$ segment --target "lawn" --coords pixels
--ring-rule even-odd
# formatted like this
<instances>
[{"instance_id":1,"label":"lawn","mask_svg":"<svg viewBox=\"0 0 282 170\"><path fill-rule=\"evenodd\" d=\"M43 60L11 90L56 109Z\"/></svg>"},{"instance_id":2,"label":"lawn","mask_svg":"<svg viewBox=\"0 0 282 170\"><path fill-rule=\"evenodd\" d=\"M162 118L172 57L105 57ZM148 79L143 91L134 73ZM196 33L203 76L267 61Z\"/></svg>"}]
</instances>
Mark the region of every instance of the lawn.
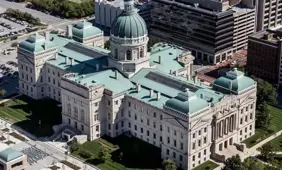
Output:
<instances>
[{"instance_id":1,"label":"lawn","mask_svg":"<svg viewBox=\"0 0 282 170\"><path fill-rule=\"evenodd\" d=\"M281 135L277 137L270 141L270 142L275 149L276 150L280 152L282 151L282 135Z\"/></svg>"},{"instance_id":2,"label":"lawn","mask_svg":"<svg viewBox=\"0 0 282 170\"><path fill-rule=\"evenodd\" d=\"M282 118L282 109L281 109L268 105L270 112L271 116L271 120L270 124L269 129L268 131L263 129L256 129L255 133L256 134L242 142L245 143L248 148L249 148L260 142L268 137L272 134L280 130L282 130L282 122L281 124Z\"/></svg>"},{"instance_id":3,"label":"lawn","mask_svg":"<svg viewBox=\"0 0 282 170\"><path fill-rule=\"evenodd\" d=\"M78 150L72 153L75 156L79 157L92 164L98 167L102 170L136 170L141 169L154 170L161 167L161 150L158 148L141 140L134 137L129 137L125 135L122 135L116 138L103 137L103 139L99 139L94 141L89 142L89 141L80 146ZM111 158L106 161L105 163L101 163L97 158L99 152L102 145L110 149L111 151ZM82 150L86 150L92 154L91 158L85 159L80 156L80 153ZM120 155L122 151L122 157Z\"/></svg>"},{"instance_id":4,"label":"lawn","mask_svg":"<svg viewBox=\"0 0 282 170\"><path fill-rule=\"evenodd\" d=\"M210 161L207 161L202 164L193 169L194 170L212 170L219 166L218 164L217 166L217 164Z\"/></svg>"},{"instance_id":5,"label":"lawn","mask_svg":"<svg viewBox=\"0 0 282 170\"><path fill-rule=\"evenodd\" d=\"M32 99L25 96L21 96L17 98L4 103L0 104L0 117L5 119L9 121L31 133L39 137L45 136L49 136L53 134L52 126L61 123L61 109L57 105L58 103L52 100L38 100L36 101Z\"/></svg>"}]
</instances>

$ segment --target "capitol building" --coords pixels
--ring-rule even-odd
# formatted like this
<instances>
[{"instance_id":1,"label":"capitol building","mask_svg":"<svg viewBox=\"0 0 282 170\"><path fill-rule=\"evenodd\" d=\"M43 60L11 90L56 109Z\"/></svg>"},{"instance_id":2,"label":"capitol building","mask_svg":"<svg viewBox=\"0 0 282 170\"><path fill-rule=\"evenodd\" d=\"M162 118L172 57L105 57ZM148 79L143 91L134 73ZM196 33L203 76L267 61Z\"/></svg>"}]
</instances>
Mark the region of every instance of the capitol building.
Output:
<instances>
[{"instance_id":1,"label":"capitol building","mask_svg":"<svg viewBox=\"0 0 282 170\"><path fill-rule=\"evenodd\" d=\"M148 49L148 32L144 21L135 10L133 0L125 0L124 11L112 22L110 38L110 51L103 48L104 43L103 32L88 22L82 21L72 26L68 26L65 36L53 34L47 32L43 35L36 34L29 37L18 45L19 83L19 89L21 93L35 99L51 98L61 103L63 125L72 127L92 141L104 135L115 137L124 133L130 134L155 146L161 148L161 158L174 160L178 167L189 170L212 158L223 162L234 153L243 152L247 147L241 142L255 134L256 82L236 69L231 70L208 86L197 79L197 74L193 73L192 68L194 58L190 52L181 47L165 43L159 43Z\"/></svg>"}]
</instances>

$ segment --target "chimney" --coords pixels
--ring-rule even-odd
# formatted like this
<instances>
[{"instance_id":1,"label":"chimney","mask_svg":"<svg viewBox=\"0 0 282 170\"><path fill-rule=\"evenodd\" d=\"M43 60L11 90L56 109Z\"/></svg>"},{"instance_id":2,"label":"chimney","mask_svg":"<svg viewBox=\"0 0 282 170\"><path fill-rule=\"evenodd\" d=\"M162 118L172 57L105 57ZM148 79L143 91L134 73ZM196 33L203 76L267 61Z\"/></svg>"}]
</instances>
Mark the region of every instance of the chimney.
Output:
<instances>
[{"instance_id":1,"label":"chimney","mask_svg":"<svg viewBox=\"0 0 282 170\"><path fill-rule=\"evenodd\" d=\"M72 33L72 25L67 25L66 28L67 26L66 31L66 37L68 38L72 38L73 34Z\"/></svg>"},{"instance_id":2,"label":"chimney","mask_svg":"<svg viewBox=\"0 0 282 170\"><path fill-rule=\"evenodd\" d=\"M161 56L159 56L158 58L159 62L158 60L159 64L161 64Z\"/></svg>"},{"instance_id":3,"label":"chimney","mask_svg":"<svg viewBox=\"0 0 282 170\"><path fill-rule=\"evenodd\" d=\"M202 94L200 94L200 98L203 99L204 97L204 95Z\"/></svg>"},{"instance_id":4,"label":"chimney","mask_svg":"<svg viewBox=\"0 0 282 170\"><path fill-rule=\"evenodd\" d=\"M99 71L99 64L96 64L96 71Z\"/></svg>"},{"instance_id":5,"label":"chimney","mask_svg":"<svg viewBox=\"0 0 282 170\"><path fill-rule=\"evenodd\" d=\"M233 82L229 81L229 89L231 92L232 88L232 83Z\"/></svg>"},{"instance_id":6,"label":"chimney","mask_svg":"<svg viewBox=\"0 0 282 170\"><path fill-rule=\"evenodd\" d=\"M65 57L65 64L68 64L68 59L69 61L68 57Z\"/></svg>"},{"instance_id":7,"label":"chimney","mask_svg":"<svg viewBox=\"0 0 282 170\"><path fill-rule=\"evenodd\" d=\"M55 61L57 59L58 55L58 53L56 53L55 56Z\"/></svg>"},{"instance_id":8,"label":"chimney","mask_svg":"<svg viewBox=\"0 0 282 170\"><path fill-rule=\"evenodd\" d=\"M187 75L187 81L190 81L191 80L191 76L189 75Z\"/></svg>"},{"instance_id":9,"label":"chimney","mask_svg":"<svg viewBox=\"0 0 282 170\"><path fill-rule=\"evenodd\" d=\"M175 70L174 75L177 76L177 71L176 72Z\"/></svg>"},{"instance_id":10,"label":"chimney","mask_svg":"<svg viewBox=\"0 0 282 170\"><path fill-rule=\"evenodd\" d=\"M49 31L45 31L44 34L46 40L50 40L50 32Z\"/></svg>"},{"instance_id":11,"label":"chimney","mask_svg":"<svg viewBox=\"0 0 282 170\"><path fill-rule=\"evenodd\" d=\"M159 92L157 92L157 100L159 100L161 96L161 93Z\"/></svg>"},{"instance_id":12,"label":"chimney","mask_svg":"<svg viewBox=\"0 0 282 170\"><path fill-rule=\"evenodd\" d=\"M118 73L115 69L115 79L118 79Z\"/></svg>"},{"instance_id":13,"label":"chimney","mask_svg":"<svg viewBox=\"0 0 282 170\"><path fill-rule=\"evenodd\" d=\"M75 65L74 64L74 60L75 59L71 58L71 66Z\"/></svg>"},{"instance_id":14,"label":"chimney","mask_svg":"<svg viewBox=\"0 0 282 170\"><path fill-rule=\"evenodd\" d=\"M140 92L141 90L141 85L137 84L136 83L136 88L137 92Z\"/></svg>"},{"instance_id":15,"label":"chimney","mask_svg":"<svg viewBox=\"0 0 282 170\"><path fill-rule=\"evenodd\" d=\"M198 81L197 75L195 75L194 79L194 83L197 83Z\"/></svg>"},{"instance_id":16,"label":"chimney","mask_svg":"<svg viewBox=\"0 0 282 170\"><path fill-rule=\"evenodd\" d=\"M153 97L153 91L154 90L150 89L150 97Z\"/></svg>"},{"instance_id":17,"label":"chimney","mask_svg":"<svg viewBox=\"0 0 282 170\"><path fill-rule=\"evenodd\" d=\"M172 70L170 70L170 74L172 74Z\"/></svg>"}]
</instances>

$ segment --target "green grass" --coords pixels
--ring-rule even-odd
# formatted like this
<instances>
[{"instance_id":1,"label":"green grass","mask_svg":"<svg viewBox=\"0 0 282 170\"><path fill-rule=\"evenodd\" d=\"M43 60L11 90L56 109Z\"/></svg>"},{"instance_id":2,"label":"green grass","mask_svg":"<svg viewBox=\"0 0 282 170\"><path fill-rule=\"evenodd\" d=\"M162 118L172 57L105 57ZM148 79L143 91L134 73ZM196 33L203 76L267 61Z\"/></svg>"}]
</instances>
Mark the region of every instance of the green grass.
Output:
<instances>
[{"instance_id":1,"label":"green grass","mask_svg":"<svg viewBox=\"0 0 282 170\"><path fill-rule=\"evenodd\" d=\"M249 148L255 145L268 137L272 134L280 130L282 130L282 122L281 124L282 118L282 109L281 109L268 105L268 107L270 111L271 116L271 120L270 124L269 129L268 131L263 129L256 129L255 133L256 134L251 137L243 141L243 143L245 143L248 148Z\"/></svg>"},{"instance_id":2,"label":"green grass","mask_svg":"<svg viewBox=\"0 0 282 170\"><path fill-rule=\"evenodd\" d=\"M219 165L210 161L207 161L202 164L193 169L194 170L212 170L219 166Z\"/></svg>"},{"instance_id":3,"label":"green grass","mask_svg":"<svg viewBox=\"0 0 282 170\"><path fill-rule=\"evenodd\" d=\"M275 149L277 151L281 152L282 150L282 135L279 136L270 141L269 143L273 144L272 145Z\"/></svg>"},{"instance_id":4,"label":"green grass","mask_svg":"<svg viewBox=\"0 0 282 170\"><path fill-rule=\"evenodd\" d=\"M102 170L137 170L142 169L153 170L157 169L161 167L161 153L160 149L141 140L134 137L130 137L122 135L114 139L107 137L102 137L105 139L99 139L94 141L90 141L86 142L80 146L78 150L72 153L73 155L85 160L85 161L90 163L96 166ZM111 154L111 158L106 161L107 162L102 163L97 159L100 149L102 145L110 149ZM93 157L86 159L82 158L79 154L80 150L85 150L91 153ZM121 151L123 153L122 159L120 156Z\"/></svg>"},{"instance_id":5,"label":"green grass","mask_svg":"<svg viewBox=\"0 0 282 170\"><path fill-rule=\"evenodd\" d=\"M51 100L44 100L36 101L29 98L25 96L21 96L21 97L14 99L4 103L0 104L0 117L3 118L33 134L39 137L45 136L49 136L53 134L52 126L61 123L61 108L57 107L57 103Z\"/></svg>"}]
</instances>

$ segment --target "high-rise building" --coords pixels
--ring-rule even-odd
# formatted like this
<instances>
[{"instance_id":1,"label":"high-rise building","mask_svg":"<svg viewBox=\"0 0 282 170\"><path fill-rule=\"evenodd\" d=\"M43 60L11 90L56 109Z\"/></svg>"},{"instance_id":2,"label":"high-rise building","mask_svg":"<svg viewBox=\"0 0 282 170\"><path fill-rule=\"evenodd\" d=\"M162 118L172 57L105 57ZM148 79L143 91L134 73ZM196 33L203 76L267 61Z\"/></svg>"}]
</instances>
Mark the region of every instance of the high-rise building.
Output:
<instances>
[{"instance_id":1,"label":"high-rise building","mask_svg":"<svg viewBox=\"0 0 282 170\"><path fill-rule=\"evenodd\" d=\"M124 1L122 0L95 0L95 22L97 26L105 28L110 28L113 21L117 16L121 14L124 8ZM137 0L139 1L135 1L135 6L138 10L139 15L144 19L147 25L148 26L149 26L150 20L150 0Z\"/></svg>"},{"instance_id":2,"label":"high-rise building","mask_svg":"<svg viewBox=\"0 0 282 170\"><path fill-rule=\"evenodd\" d=\"M255 8L252 4L252 0L243 0L235 3L234 1L211 1L213 0L200 1L196 0L186 1L152 0L151 19L152 19L151 28L151 34L169 42L173 42L189 49L196 58L213 64L218 63L230 57L234 51L247 47L247 37L254 32L255 26Z\"/></svg>"},{"instance_id":3,"label":"high-rise building","mask_svg":"<svg viewBox=\"0 0 282 170\"><path fill-rule=\"evenodd\" d=\"M282 66L281 62L282 50L282 39L281 41L282 33L282 29L268 29L256 33L252 35L249 37L248 46L247 63L247 67L246 67L248 72L255 76L269 81L275 84L281 84L282 82Z\"/></svg>"},{"instance_id":4,"label":"high-rise building","mask_svg":"<svg viewBox=\"0 0 282 170\"><path fill-rule=\"evenodd\" d=\"M280 0L257 0L256 3L256 31L260 31L268 28L275 27L276 27L282 24L282 1Z\"/></svg>"}]
</instances>

